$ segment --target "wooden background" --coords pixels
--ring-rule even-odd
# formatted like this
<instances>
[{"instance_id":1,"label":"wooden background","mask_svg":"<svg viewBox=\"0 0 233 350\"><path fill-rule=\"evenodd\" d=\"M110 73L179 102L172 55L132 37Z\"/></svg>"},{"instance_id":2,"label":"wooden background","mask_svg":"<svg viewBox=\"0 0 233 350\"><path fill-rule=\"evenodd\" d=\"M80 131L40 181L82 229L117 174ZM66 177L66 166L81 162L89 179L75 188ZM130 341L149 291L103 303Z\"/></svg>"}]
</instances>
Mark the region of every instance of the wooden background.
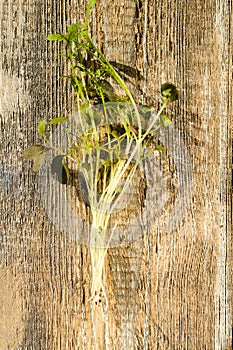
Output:
<instances>
[{"instance_id":1,"label":"wooden background","mask_svg":"<svg viewBox=\"0 0 233 350\"><path fill-rule=\"evenodd\" d=\"M143 0L97 0L91 25L95 41L111 61L124 71L137 102L157 106L160 84L169 80L179 87L182 98L170 111L176 133L169 145L173 150L157 162L149 163L146 174L147 196L143 210L149 223L142 236L126 246L118 246L110 249L106 261L105 274L109 307L104 319L99 308L98 328L94 345L89 297L91 276L89 249L58 229L55 223L63 219L58 214L52 221L41 199L39 174L32 173L31 165L22 160L22 150L39 140L35 130L38 120L74 113L73 96L68 82L57 79L67 68L61 56L62 45L47 43L46 36L51 33L65 30L70 23L82 21L87 1L79 0L0 0L1 61L0 86L1 159L0 292L0 350L127 349L154 349L231 350L232 302L231 180L232 76L232 0ZM185 150L183 164L189 164L180 175L174 160L181 145ZM153 175L154 168L164 176L164 189L159 198ZM156 206L161 198L166 198L162 213L157 213ZM182 204L177 207L176 196L184 192ZM54 206L52 193L48 192L48 201ZM168 230L170 222L176 223ZM127 226L123 233L127 235Z\"/></svg>"}]
</instances>

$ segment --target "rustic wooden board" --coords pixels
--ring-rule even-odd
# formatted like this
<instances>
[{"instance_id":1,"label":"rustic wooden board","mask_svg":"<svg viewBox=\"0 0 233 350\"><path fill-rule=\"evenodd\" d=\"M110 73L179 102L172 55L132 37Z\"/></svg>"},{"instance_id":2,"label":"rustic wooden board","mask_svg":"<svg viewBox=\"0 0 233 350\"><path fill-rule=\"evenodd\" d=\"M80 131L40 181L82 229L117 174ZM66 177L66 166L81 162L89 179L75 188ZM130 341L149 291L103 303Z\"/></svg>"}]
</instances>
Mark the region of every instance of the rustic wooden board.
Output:
<instances>
[{"instance_id":1,"label":"rustic wooden board","mask_svg":"<svg viewBox=\"0 0 233 350\"><path fill-rule=\"evenodd\" d=\"M50 33L64 30L72 21L81 21L88 1L80 0L0 0L1 61L0 86L1 159L0 290L0 349L5 350L120 349L206 349L227 350L231 348L232 302L231 180L232 80L232 0L183 1L173 0L118 1L99 0L93 12L92 25L93 35L98 45L122 73L140 104L158 105L160 84L169 80L180 88L181 98L170 111L174 126L162 137L168 149L161 156L155 153L143 166L147 186L146 199L142 203L140 220L144 225L143 230L131 220L135 213L128 211L128 224L122 226L122 237L130 233L132 242L126 246L120 245L110 248L105 263L105 280L109 303L107 314L103 316L100 306L96 308L93 321L89 300L91 276L89 247L80 244L80 239L71 234L73 221L69 214L62 213L59 203L72 194L59 189L52 193L52 181L32 172L31 165L22 160L22 152L28 146L40 140L34 131L39 119L74 113L74 101L70 86L66 81L56 79L68 69L60 55L62 46L46 42L46 36ZM98 340L94 347L93 329Z\"/></svg>"}]
</instances>

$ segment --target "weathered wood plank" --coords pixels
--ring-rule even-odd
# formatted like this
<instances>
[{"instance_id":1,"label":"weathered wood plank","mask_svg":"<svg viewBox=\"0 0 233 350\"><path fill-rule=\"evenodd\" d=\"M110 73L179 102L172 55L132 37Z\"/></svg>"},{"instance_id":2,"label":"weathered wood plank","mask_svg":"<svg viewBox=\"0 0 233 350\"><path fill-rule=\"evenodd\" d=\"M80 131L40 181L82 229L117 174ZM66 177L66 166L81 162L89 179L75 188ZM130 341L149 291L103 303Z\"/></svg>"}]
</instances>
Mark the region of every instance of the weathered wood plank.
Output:
<instances>
[{"instance_id":1,"label":"weathered wood plank","mask_svg":"<svg viewBox=\"0 0 233 350\"><path fill-rule=\"evenodd\" d=\"M146 198L142 206L141 222L147 226L140 238L141 227L134 227L129 208L128 215L132 226L122 226L122 234L133 233L131 244L111 248L106 259L105 275L109 304L108 313L102 314L100 305L93 315L90 304L91 270L89 249L70 232L74 221L66 213L68 232L61 232L58 227L64 218L59 201L70 200L71 192L58 188L52 193L52 180L48 179L44 187L48 195L42 193L41 180L21 158L23 149L39 139L34 131L39 119L74 113L74 100L69 84L56 78L68 69L60 55L62 46L46 42L46 36L51 32L62 31L72 22L83 18L87 2L83 0L40 1L2 0L0 4L1 38L0 61L1 185L0 319L0 349L7 349L125 349L220 349L227 350L231 348L232 298L231 184L232 76L232 1L224 0L188 1L169 0L121 1L97 1L92 20L93 36L107 56L125 75L139 103L157 106L160 84L170 80L180 88L181 100L168 112L172 115L174 126L167 134L161 135L168 150L161 155L155 153L143 166L147 187ZM88 216L88 212L76 201L79 219ZM98 341L94 347L93 333L94 326Z\"/></svg>"}]
</instances>

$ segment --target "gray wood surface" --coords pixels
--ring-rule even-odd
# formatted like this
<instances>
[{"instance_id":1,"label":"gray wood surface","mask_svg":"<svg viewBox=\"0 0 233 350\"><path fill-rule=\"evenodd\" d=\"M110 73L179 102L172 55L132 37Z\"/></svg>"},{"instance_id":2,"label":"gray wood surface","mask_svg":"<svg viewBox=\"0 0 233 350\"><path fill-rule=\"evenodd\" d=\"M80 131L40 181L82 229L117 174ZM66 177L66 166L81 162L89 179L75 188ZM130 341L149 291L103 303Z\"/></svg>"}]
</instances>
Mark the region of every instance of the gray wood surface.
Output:
<instances>
[{"instance_id":1,"label":"gray wood surface","mask_svg":"<svg viewBox=\"0 0 233 350\"><path fill-rule=\"evenodd\" d=\"M142 198L139 185L134 195L137 210L131 205L120 218L121 227L117 244L108 251L105 264L105 282L109 303L107 312L103 313L100 305L93 311L90 304L91 272L89 248L80 243L85 231L75 232L75 222L81 223L88 218L88 209L81 205L72 190L58 187L46 172L34 173L31 165L22 159L23 149L40 140L35 130L39 120L75 113L74 99L69 83L57 77L68 71L62 56L62 45L45 41L48 34L65 30L70 23L82 21L87 0L0 0L0 32L1 36L0 59L0 93L1 157L0 178L1 184L0 249L0 350L18 350L135 349L150 350L154 349L231 350L232 306L232 183L231 138L232 132L232 0L165 0L153 0L98 0L92 15L91 27L96 43L123 74L138 103L158 107L160 85L167 81L173 82L181 91L181 100L168 110L173 120L173 127L160 137L167 149L161 154L154 152L142 166L147 196ZM123 236L129 237L130 243L125 245L119 243ZM64 201L66 210L61 206Z\"/></svg>"}]
</instances>

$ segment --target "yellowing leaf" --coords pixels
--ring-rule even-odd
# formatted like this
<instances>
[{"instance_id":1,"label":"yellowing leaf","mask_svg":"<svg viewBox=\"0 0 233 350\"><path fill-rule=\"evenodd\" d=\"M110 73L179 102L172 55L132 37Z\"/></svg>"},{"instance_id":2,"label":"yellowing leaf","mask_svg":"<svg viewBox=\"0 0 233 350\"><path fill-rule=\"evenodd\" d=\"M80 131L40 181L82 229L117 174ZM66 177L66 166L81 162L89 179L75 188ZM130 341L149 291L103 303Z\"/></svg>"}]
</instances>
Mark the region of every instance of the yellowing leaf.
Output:
<instances>
[{"instance_id":1,"label":"yellowing leaf","mask_svg":"<svg viewBox=\"0 0 233 350\"><path fill-rule=\"evenodd\" d=\"M38 156L39 155L40 155L44 152L45 148L43 145L34 145L24 150L23 155L26 160L34 160L34 158Z\"/></svg>"},{"instance_id":2,"label":"yellowing leaf","mask_svg":"<svg viewBox=\"0 0 233 350\"><path fill-rule=\"evenodd\" d=\"M39 171L39 170L43 164L45 159L45 153L44 153L40 155L36 157L35 156L33 167L33 171Z\"/></svg>"},{"instance_id":3,"label":"yellowing leaf","mask_svg":"<svg viewBox=\"0 0 233 350\"><path fill-rule=\"evenodd\" d=\"M34 145L24 150L23 155L26 160L32 160L34 161L33 168L34 171L38 171L42 165L44 161L45 157L45 147L41 145Z\"/></svg>"}]
</instances>

